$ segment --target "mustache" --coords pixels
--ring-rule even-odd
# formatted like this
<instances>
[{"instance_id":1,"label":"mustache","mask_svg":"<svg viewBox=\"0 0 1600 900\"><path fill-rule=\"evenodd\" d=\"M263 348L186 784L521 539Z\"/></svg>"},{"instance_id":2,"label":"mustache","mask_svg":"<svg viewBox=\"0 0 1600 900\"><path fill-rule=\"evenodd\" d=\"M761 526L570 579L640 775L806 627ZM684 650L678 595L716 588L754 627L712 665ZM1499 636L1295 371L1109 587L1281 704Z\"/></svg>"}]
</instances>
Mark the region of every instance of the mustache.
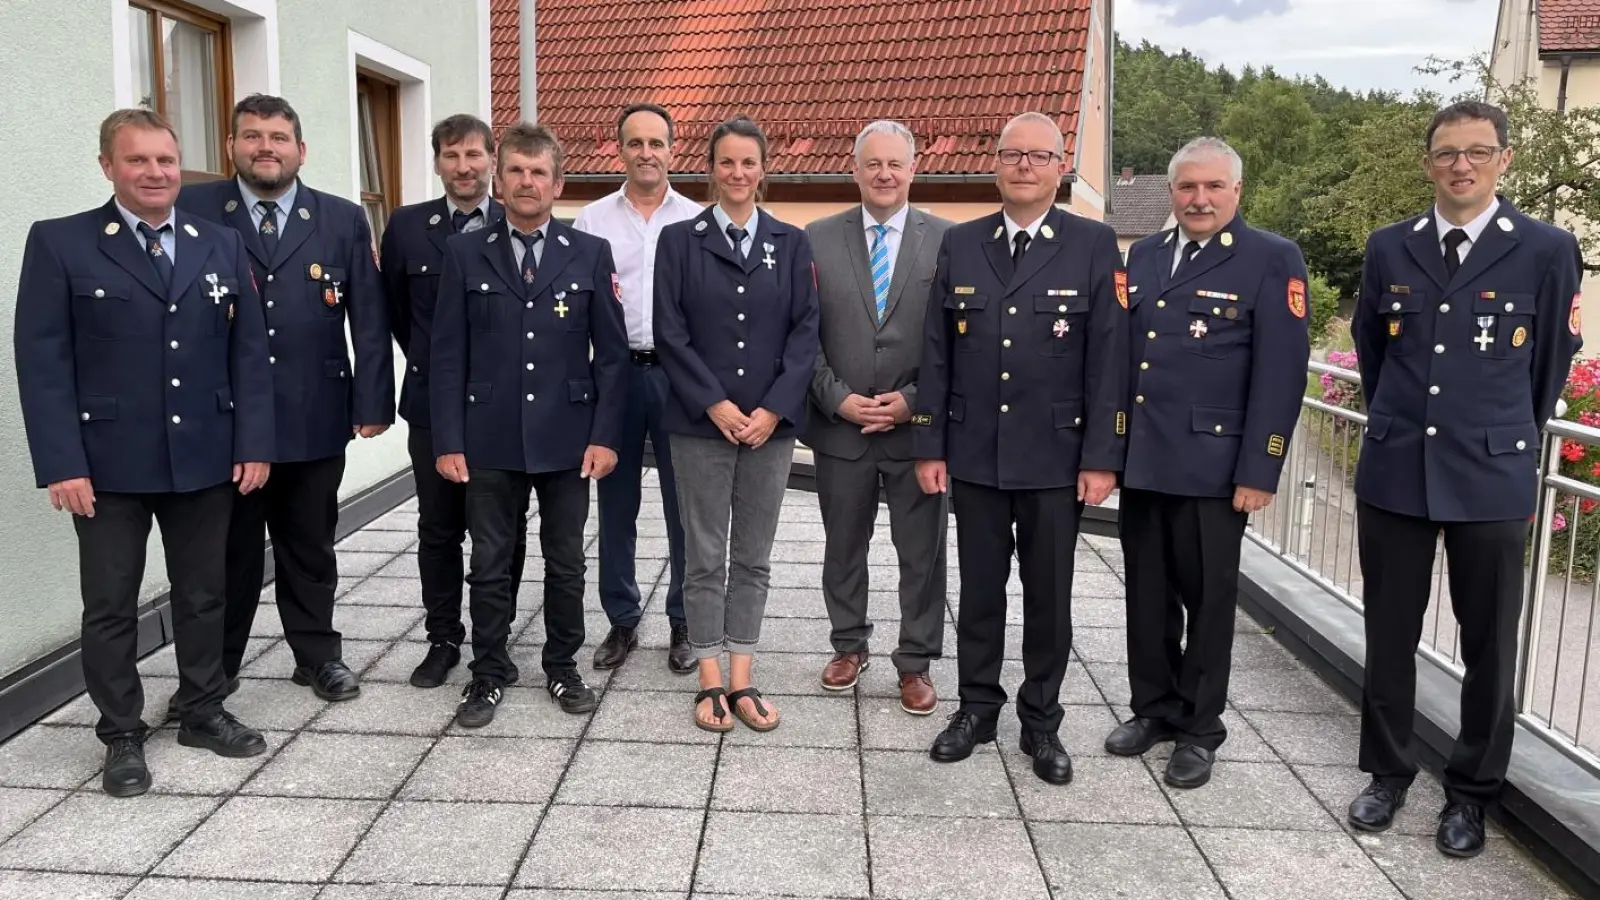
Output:
<instances>
[{"instance_id":1,"label":"mustache","mask_svg":"<svg viewBox=\"0 0 1600 900\"><path fill-rule=\"evenodd\" d=\"M1214 206L1210 204L1196 205L1192 204L1185 207L1183 211L1186 214L1214 214L1216 211Z\"/></svg>"}]
</instances>

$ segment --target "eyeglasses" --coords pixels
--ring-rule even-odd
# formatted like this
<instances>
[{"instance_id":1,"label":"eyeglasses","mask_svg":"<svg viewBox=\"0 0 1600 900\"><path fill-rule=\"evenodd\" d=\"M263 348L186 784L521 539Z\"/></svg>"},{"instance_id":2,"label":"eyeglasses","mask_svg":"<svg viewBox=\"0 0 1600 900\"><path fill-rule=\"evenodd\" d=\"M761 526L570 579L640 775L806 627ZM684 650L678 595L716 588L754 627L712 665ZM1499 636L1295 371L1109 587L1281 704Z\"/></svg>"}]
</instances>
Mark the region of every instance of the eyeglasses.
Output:
<instances>
[{"instance_id":1,"label":"eyeglasses","mask_svg":"<svg viewBox=\"0 0 1600 900\"><path fill-rule=\"evenodd\" d=\"M1428 158L1432 166L1436 168L1447 168L1453 165L1459 156L1465 155L1469 162L1475 165L1482 165L1488 163L1494 156L1505 148L1497 147L1474 146L1466 149L1445 149L1428 152Z\"/></svg>"},{"instance_id":2,"label":"eyeglasses","mask_svg":"<svg viewBox=\"0 0 1600 900\"><path fill-rule=\"evenodd\" d=\"M1001 149L997 154L999 161L1005 165L1012 166L1019 165L1025 155L1032 166L1046 166L1059 157L1054 151L1040 150L1024 151L1013 149Z\"/></svg>"}]
</instances>

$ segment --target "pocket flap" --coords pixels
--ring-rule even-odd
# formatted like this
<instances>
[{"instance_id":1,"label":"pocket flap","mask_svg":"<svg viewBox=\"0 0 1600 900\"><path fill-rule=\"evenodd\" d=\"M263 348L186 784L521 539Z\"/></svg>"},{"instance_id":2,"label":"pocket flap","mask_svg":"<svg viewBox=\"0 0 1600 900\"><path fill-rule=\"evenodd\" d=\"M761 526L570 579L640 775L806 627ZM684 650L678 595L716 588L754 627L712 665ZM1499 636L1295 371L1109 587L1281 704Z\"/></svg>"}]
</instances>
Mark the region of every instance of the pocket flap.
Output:
<instances>
[{"instance_id":1,"label":"pocket flap","mask_svg":"<svg viewBox=\"0 0 1600 900\"><path fill-rule=\"evenodd\" d=\"M485 404L492 401L492 383L484 382L473 382L467 384L467 403L472 404Z\"/></svg>"},{"instance_id":2,"label":"pocket flap","mask_svg":"<svg viewBox=\"0 0 1600 900\"><path fill-rule=\"evenodd\" d=\"M589 380L578 379L568 381L569 391L569 400L574 403L587 403L593 401L595 392L593 382Z\"/></svg>"},{"instance_id":3,"label":"pocket flap","mask_svg":"<svg viewBox=\"0 0 1600 900\"><path fill-rule=\"evenodd\" d=\"M95 298L129 299L131 293L128 284L122 281L93 278L71 278L71 287L74 295Z\"/></svg>"},{"instance_id":4,"label":"pocket flap","mask_svg":"<svg viewBox=\"0 0 1600 900\"><path fill-rule=\"evenodd\" d=\"M555 282L554 289L559 292L567 292L576 293L589 292L593 290L593 279L588 276L575 276L568 278L563 276Z\"/></svg>"},{"instance_id":5,"label":"pocket flap","mask_svg":"<svg viewBox=\"0 0 1600 900\"><path fill-rule=\"evenodd\" d=\"M1222 435L1237 435L1242 434L1245 416L1245 411L1231 408L1194 406L1192 410L1192 431Z\"/></svg>"},{"instance_id":6,"label":"pocket flap","mask_svg":"<svg viewBox=\"0 0 1600 900\"><path fill-rule=\"evenodd\" d=\"M325 266L314 263L307 266L306 272L308 280L332 283L336 282L343 283L346 279L346 269L342 267Z\"/></svg>"},{"instance_id":7,"label":"pocket flap","mask_svg":"<svg viewBox=\"0 0 1600 900\"><path fill-rule=\"evenodd\" d=\"M1530 293L1517 293L1486 291L1478 293L1474 299L1474 313L1478 315L1533 315L1535 311L1535 295Z\"/></svg>"},{"instance_id":8,"label":"pocket flap","mask_svg":"<svg viewBox=\"0 0 1600 900\"><path fill-rule=\"evenodd\" d=\"M348 378L348 361L343 359L329 359L324 361L324 367L325 377L330 378Z\"/></svg>"},{"instance_id":9,"label":"pocket flap","mask_svg":"<svg viewBox=\"0 0 1600 900\"><path fill-rule=\"evenodd\" d=\"M986 308L988 296L980 294L953 294L947 294L944 300L944 308L951 310L982 310Z\"/></svg>"},{"instance_id":10,"label":"pocket flap","mask_svg":"<svg viewBox=\"0 0 1600 900\"><path fill-rule=\"evenodd\" d=\"M1034 295L1034 311L1038 313L1069 314L1087 313L1089 306L1089 298L1080 292L1066 296L1060 295L1038 294Z\"/></svg>"},{"instance_id":11,"label":"pocket flap","mask_svg":"<svg viewBox=\"0 0 1600 900\"><path fill-rule=\"evenodd\" d=\"M1369 415L1365 431L1366 435L1375 440L1383 440L1387 435L1393 420L1391 416L1387 415L1374 413Z\"/></svg>"},{"instance_id":12,"label":"pocket flap","mask_svg":"<svg viewBox=\"0 0 1600 900\"><path fill-rule=\"evenodd\" d=\"M1058 429L1081 427L1082 423L1083 405L1082 400L1052 402L1053 426Z\"/></svg>"},{"instance_id":13,"label":"pocket flap","mask_svg":"<svg viewBox=\"0 0 1600 900\"><path fill-rule=\"evenodd\" d=\"M223 388L216 391L217 408L219 412L227 412L234 410L234 402L231 395L231 388Z\"/></svg>"},{"instance_id":14,"label":"pocket flap","mask_svg":"<svg viewBox=\"0 0 1600 900\"><path fill-rule=\"evenodd\" d=\"M1188 304L1188 312L1195 315L1206 315L1220 318L1224 316L1228 307L1237 305L1237 301L1230 301L1219 298L1211 298L1197 295L1190 298Z\"/></svg>"},{"instance_id":15,"label":"pocket flap","mask_svg":"<svg viewBox=\"0 0 1600 900\"><path fill-rule=\"evenodd\" d=\"M79 398L80 412L80 421L114 420L118 418L118 401L116 397L106 396L86 395Z\"/></svg>"},{"instance_id":16,"label":"pocket flap","mask_svg":"<svg viewBox=\"0 0 1600 900\"><path fill-rule=\"evenodd\" d=\"M1536 452L1538 442L1537 430L1531 425L1512 425L1492 426L1486 429L1486 438L1487 448L1490 455L1499 455Z\"/></svg>"},{"instance_id":17,"label":"pocket flap","mask_svg":"<svg viewBox=\"0 0 1600 900\"><path fill-rule=\"evenodd\" d=\"M965 408L965 399L962 395L951 394L948 399L948 408L947 410L948 420L952 422L960 422L964 420Z\"/></svg>"},{"instance_id":18,"label":"pocket flap","mask_svg":"<svg viewBox=\"0 0 1600 900\"><path fill-rule=\"evenodd\" d=\"M1423 295L1416 293L1384 293L1379 300L1379 313L1390 315L1399 314L1413 314L1421 311L1424 299Z\"/></svg>"},{"instance_id":19,"label":"pocket flap","mask_svg":"<svg viewBox=\"0 0 1600 900\"><path fill-rule=\"evenodd\" d=\"M436 260L420 259L408 259L406 263L406 275L439 275L442 270L442 263Z\"/></svg>"}]
</instances>

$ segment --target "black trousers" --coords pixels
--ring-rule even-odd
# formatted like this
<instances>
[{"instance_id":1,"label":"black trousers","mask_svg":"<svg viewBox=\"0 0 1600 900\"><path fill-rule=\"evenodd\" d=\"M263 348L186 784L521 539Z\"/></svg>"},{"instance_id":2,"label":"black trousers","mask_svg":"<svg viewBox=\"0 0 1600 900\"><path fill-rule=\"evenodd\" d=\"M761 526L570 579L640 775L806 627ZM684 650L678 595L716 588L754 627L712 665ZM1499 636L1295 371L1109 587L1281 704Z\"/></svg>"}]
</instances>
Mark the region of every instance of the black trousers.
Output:
<instances>
[{"instance_id":1,"label":"black trousers","mask_svg":"<svg viewBox=\"0 0 1600 900\"><path fill-rule=\"evenodd\" d=\"M298 666L312 666L342 658L341 634L333 628L333 609L338 577L334 546L338 516L338 490L347 462L342 455L314 461L273 464L267 484L260 489L236 499L227 536L227 603L224 649L225 673L230 677L238 674L263 589L266 537L270 533L275 570L274 591L284 633Z\"/></svg>"},{"instance_id":2,"label":"black trousers","mask_svg":"<svg viewBox=\"0 0 1600 900\"><path fill-rule=\"evenodd\" d=\"M1220 717L1226 706L1237 599L1238 567L1247 515L1233 510L1232 499L1187 497L1125 488L1119 494L1119 528L1126 564L1127 639L1132 713L1165 722L1178 732L1178 740L1215 751L1228 735Z\"/></svg>"},{"instance_id":3,"label":"black trousers","mask_svg":"<svg viewBox=\"0 0 1600 900\"><path fill-rule=\"evenodd\" d=\"M408 434L408 450L412 463L419 515L418 528L419 539L418 554L422 601L426 612L425 625L430 643L463 644L466 636L461 614L465 571L462 548L467 529L466 486L445 479L437 470L430 429L411 428ZM526 522L517 530L513 552L511 595L514 609L526 558Z\"/></svg>"},{"instance_id":4,"label":"black trousers","mask_svg":"<svg viewBox=\"0 0 1600 900\"><path fill-rule=\"evenodd\" d=\"M583 601L585 585L584 531L589 507L589 482L576 469L534 474L494 469L471 469L465 487L467 520L472 539L471 565L467 577L472 622L473 660L469 667L475 676L504 687L512 671L507 645L516 611L512 567L516 535L523 532L531 492L536 492L539 505L540 542L544 563L544 615L546 636L541 659L546 675L572 670L585 636Z\"/></svg>"},{"instance_id":5,"label":"black trousers","mask_svg":"<svg viewBox=\"0 0 1600 900\"><path fill-rule=\"evenodd\" d=\"M1364 772L1394 785L1409 785L1418 769L1412 744L1415 709L1416 648L1419 644L1430 596L1437 537L1443 531L1452 609L1460 628L1460 657L1466 668L1461 693L1461 728L1444 772L1444 788L1450 801L1486 804L1497 798L1504 781L1513 743L1516 644L1523 593L1523 559L1528 523L1524 520L1439 523L1389 512L1361 502L1358 506L1358 544L1363 577L1364 624L1367 643L1359 765Z\"/></svg>"},{"instance_id":6,"label":"black trousers","mask_svg":"<svg viewBox=\"0 0 1600 900\"><path fill-rule=\"evenodd\" d=\"M952 479L951 496L956 518L961 589L957 623L959 696L961 708L988 722L995 721L1008 696L999 682L1005 646L1006 588L1014 549L1023 586L1023 682L1017 693L1019 719L1025 729L1055 733L1063 717L1058 695L1070 657L1072 641L1071 592L1079 524L1083 504L1077 500L1076 487L1036 490L1004 490Z\"/></svg>"},{"instance_id":7,"label":"black trousers","mask_svg":"<svg viewBox=\"0 0 1600 900\"><path fill-rule=\"evenodd\" d=\"M144 697L137 665L138 607L152 516L160 527L165 554L180 683L171 703L186 723L203 719L222 709L224 684L222 644L224 611L224 545L236 488L230 483L190 493L132 494L97 492L94 517L72 516L78 539L81 589L83 604L81 656L87 692L101 714L95 731L104 743L117 736L142 736L147 730L143 719Z\"/></svg>"}]
</instances>

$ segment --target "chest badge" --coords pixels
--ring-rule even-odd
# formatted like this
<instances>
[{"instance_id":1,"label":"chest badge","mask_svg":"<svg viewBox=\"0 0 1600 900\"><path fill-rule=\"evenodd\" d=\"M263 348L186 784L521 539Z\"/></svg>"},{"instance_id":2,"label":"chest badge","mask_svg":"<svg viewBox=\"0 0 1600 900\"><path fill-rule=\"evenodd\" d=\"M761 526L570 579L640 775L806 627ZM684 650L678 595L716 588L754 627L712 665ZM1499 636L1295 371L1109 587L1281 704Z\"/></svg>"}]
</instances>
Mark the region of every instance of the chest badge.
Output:
<instances>
[{"instance_id":1,"label":"chest badge","mask_svg":"<svg viewBox=\"0 0 1600 900\"><path fill-rule=\"evenodd\" d=\"M1054 321L1052 331L1056 339L1062 339L1066 338L1070 331L1070 325L1065 318L1059 318Z\"/></svg>"},{"instance_id":2,"label":"chest badge","mask_svg":"<svg viewBox=\"0 0 1600 900\"><path fill-rule=\"evenodd\" d=\"M1528 334L1526 327L1517 327L1513 333L1511 343L1513 347L1520 347L1526 342Z\"/></svg>"},{"instance_id":3,"label":"chest badge","mask_svg":"<svg viewBox=\"0 0 1600 900\"><path fill-rule=\"evenodd\" d=\"M563 301L559 301L554 308L554 310L560 318L564 319L565 316L570 309Z\"/></svg>"},{"instance_id":4,"label":"chest badge","mask_svg":"<svg viewBox=\"0 0 1600 900\"><path fill-rule=\"evenodd\" d=\"M774 245L764 242L762 246L765 253L762 263L770 270L775 266L776 261L772 254L775 249Z\"/></svg>"},{"instance_id":5,"label":"chest badge","mask_svg":"<svg viewBox=\"0 0 1600 900\"><path fill-rule=\"evenodd\" d=\"M1489 330L1494 324L1494 316L1478 316L1476 321L1481 330L1479 335L1473 339L1480 352L1486 352L1495 339Z\"/></svg>"},{"instance_id":6,"label":"chest badge","mask_svg":"<svg viewBox=\"0 0 1600 900\"><path fill-rule=\"evenodd\" d=\"M1401 336L1402 330L1402 320L1398 317L1392 317L1388 320L1387 327L1387 333L1390 338L1397 338Z\"/></svg>"},{"instance_id":7,"label":"chest badge","mask_svg":"<svg viewBox=\"0 0 1600 900\"><path fill-rule=\"evenodd\" d=\"M967 334L967 320L964 318L959 318L956 323L958 334L963 335Z\"/></svg>"},{"instance_id":8,"label":"chest badge","mask_svg":"<svg viewBox=\"0 0 1600 900\"><path fill-rule=\"evenodd\" d=\"M340 283L336 282L332 282L323 290L323 300L326 306L332 308L337 306L343 299L342 291Z\"/></svg>"},{"instance_id":9,"label":"chest badge","mask_svg":"<svg viewBox=\"0 0 1600 900\"><path fill-rule=\"evenodd\" d=\"M1203 319L1194 319L1190 325L1189 332L1194 339L1203 339L1209 331L1206 323Z\"/></svg>"}]
</instances>

